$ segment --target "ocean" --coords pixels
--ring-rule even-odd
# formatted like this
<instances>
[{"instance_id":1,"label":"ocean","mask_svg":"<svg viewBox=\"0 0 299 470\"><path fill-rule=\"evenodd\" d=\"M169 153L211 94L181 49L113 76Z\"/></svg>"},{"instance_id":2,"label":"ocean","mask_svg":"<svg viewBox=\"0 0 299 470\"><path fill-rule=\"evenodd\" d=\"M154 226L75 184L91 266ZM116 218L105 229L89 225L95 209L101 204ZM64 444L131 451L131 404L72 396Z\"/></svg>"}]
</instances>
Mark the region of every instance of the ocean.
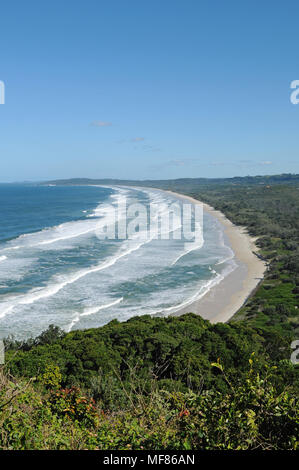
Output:
<instances>
[{"instance_id":1,"label":"ocean","mask_svg":"<svg viewBox=\"0 0 299 470\"><path fill-rule=\"evenodd\" d=\"M100 222L110 217L113 223L113 209L125 201L128 207L134 204L165 209L173 203L182 205L182 201L172 194L157 190L142 188L87 186L43 186L31 184L6 185L2 184L0 188L0 339L12 335L19 340L37 336L52 323L68 331L102 326L115 318L123 322L133 316L147 314L168 315L198 299L235 268L234 254L227 241L221 224L212 215L204 213L202 242L186 245L186 240L173 238L170 226L168 239L157 239L152 235L141 238L142 224L137 235L129 239L100 237L98 229Z\"/></svg>"}]
</instances>

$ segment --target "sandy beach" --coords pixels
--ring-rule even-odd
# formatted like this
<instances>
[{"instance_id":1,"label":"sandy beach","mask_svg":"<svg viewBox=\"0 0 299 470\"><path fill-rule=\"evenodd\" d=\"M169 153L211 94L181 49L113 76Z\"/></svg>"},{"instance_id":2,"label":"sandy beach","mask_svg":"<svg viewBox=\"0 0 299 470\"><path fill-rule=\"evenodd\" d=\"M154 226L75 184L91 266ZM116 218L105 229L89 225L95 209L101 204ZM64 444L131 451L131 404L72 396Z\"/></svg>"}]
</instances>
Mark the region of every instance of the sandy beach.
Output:
<instances>
[{"instance_id":1,"label":"sandy beach","mask_svg":"<svg viewBox=\"0 0 299 470\"><path fill-rule=\"evenodd\" d=\"M248 234L245 227L236 226L219 211L208 205L191 197L170 191L166 191L181 199L187 200L195 204L202 204L204 211L217 218L224 228L225 235L235 255L235 260L237 264L237 268L212 288L205 294L201 298L182 309L175 311L172 315L177 316L189 312L197 314L213 323L220 322L227 322L243 305L252 292L263 278L267 268L266 263L257 257L253 252L259 251L255 244L255 239Z\"/></svg>"}]
</instances>

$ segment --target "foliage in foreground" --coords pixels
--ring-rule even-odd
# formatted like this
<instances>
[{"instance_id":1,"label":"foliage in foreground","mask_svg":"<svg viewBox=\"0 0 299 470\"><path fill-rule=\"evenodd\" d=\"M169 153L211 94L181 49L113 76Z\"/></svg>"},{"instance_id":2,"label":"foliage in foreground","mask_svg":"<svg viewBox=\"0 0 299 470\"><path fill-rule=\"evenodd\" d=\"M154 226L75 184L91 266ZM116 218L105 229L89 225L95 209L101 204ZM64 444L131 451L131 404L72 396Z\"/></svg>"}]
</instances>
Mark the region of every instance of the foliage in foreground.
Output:
<instances>
[{"instance_id":1,"label":"foliage in foreground","mask_svg":"<svg viewBox=\"0 0 299 470\"><path fill-rule=\"evenodd\" d=\"M225 393L229 387L221 374L210 365L220 358L228 374L232 377L241 378L245 372L252 352L259 358L259 367L277 364L277 372L273 378L277 387L281 390L287 385L298 386L298 370L287 360L291 357L290 340L273 333L265 340L259 329L239 323L214 325L193 314L187 314L179 317L153 318L149 316L135 317L125 322L114 320L103 327L85 330L77 330L66 334L57 328L52 326L37 338L21 344L11 342L7 344L7 363L14 377L33 377L45 372L48 364L55 364L59 366L63 388L82 387L88 389L95 399L101 398L107 408L111 409L126 406L127 398L122 387L129 389L134 371L134 381L138 380L145 393L149 393L152 376L157 377L157 386L162 389L186 391L190 388L195 392L212 389Z\"/></svg>"},{"instance_id":2,"label":"foliage in foreground","mask_svg":"<svg viewBox=\"0 0 299 470\"><path fill-rule=\"evenodd\" d=\"M228 385L228 392L224 394L218 391L210 390L201 393L160 390L153 379L151 386L151 391L146 395L136 390L136 385L132 381L131 388L127 392L127 407L113 412L104 409L100 400L96 403L78 388L62 389L57 381L59 370L55 365L34 381L17 380L1 371L0 376L0 449L162 449L296 449L299 445L297 439L299 428L298 402L294 394L286 389L281 393L271 384L270 377L275 370L271 367L262 377L252 359L246 374L245 379L232 381L225 374L222 365L218 362L213 365L223 376ZM48 389L52 376L54 380L52 389Z\"/></svg>"}]
</instances>

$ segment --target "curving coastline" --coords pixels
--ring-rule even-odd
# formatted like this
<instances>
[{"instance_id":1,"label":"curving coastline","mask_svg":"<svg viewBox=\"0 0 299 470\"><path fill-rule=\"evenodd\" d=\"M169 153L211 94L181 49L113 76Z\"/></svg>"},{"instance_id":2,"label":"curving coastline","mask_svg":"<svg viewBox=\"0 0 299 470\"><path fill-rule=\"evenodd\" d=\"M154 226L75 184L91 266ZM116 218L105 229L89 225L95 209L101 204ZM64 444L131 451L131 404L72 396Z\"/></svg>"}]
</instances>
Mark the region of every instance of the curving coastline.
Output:
<instances>
[{"instance_id":1,"label":"curving coastline","mask_svg":"<svg viewBox=\"0 0 299 470\"><path fill-rule=\"evenodd\" d=\"M181 199L186 200L195 204L202 204L203 210L213 216L223 225L225 234L235 255L235 260L237 264L237 268L209 290L203 297L191 303L186 307L171 314L173 316L178 316L184 313L192 312L199 315L203 318L211 321L211 323L226 322L240 309L263 278L267 268L266 263L255 254L258 249L255 244L256 238L250 236L245 227L237 226L230 221L222 212L216 210L211 206L189 196L170 191L165 191Z\"/></svg>"}]
</instances>

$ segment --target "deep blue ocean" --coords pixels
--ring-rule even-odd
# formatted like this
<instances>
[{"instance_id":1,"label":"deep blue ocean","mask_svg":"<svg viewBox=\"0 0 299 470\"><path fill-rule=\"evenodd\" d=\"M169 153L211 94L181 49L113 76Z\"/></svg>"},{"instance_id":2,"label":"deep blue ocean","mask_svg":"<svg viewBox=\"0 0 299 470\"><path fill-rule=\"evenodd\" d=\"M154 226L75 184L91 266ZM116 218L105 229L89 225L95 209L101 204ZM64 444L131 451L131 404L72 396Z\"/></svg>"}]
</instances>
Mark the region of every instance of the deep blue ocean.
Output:
<instances>
[{"instance_id":1,"label":"deep blue ocean","mask_svg":"<svg viewBox=\"0 0 299 470\"><path fill-rule=\"evenodd\" d=\"M102 239L98 234L99 221L110 216L111 209L125 200L127 205L140 203L147 207L152 205L160 208L179 201L175 196L157 190L114 187L81 186L0 185L0 338L13 335L17 338L35 337L53 323L67 331L100 326L116 318L123 321L135 315L152 314L167 315L200 297L234 268L233 252L226 242L221 225L213 216L204 213L203 243L186 248L185 240L148 238L143 240L138 237L131 239Z\"/></svg>"}]
</instances>

